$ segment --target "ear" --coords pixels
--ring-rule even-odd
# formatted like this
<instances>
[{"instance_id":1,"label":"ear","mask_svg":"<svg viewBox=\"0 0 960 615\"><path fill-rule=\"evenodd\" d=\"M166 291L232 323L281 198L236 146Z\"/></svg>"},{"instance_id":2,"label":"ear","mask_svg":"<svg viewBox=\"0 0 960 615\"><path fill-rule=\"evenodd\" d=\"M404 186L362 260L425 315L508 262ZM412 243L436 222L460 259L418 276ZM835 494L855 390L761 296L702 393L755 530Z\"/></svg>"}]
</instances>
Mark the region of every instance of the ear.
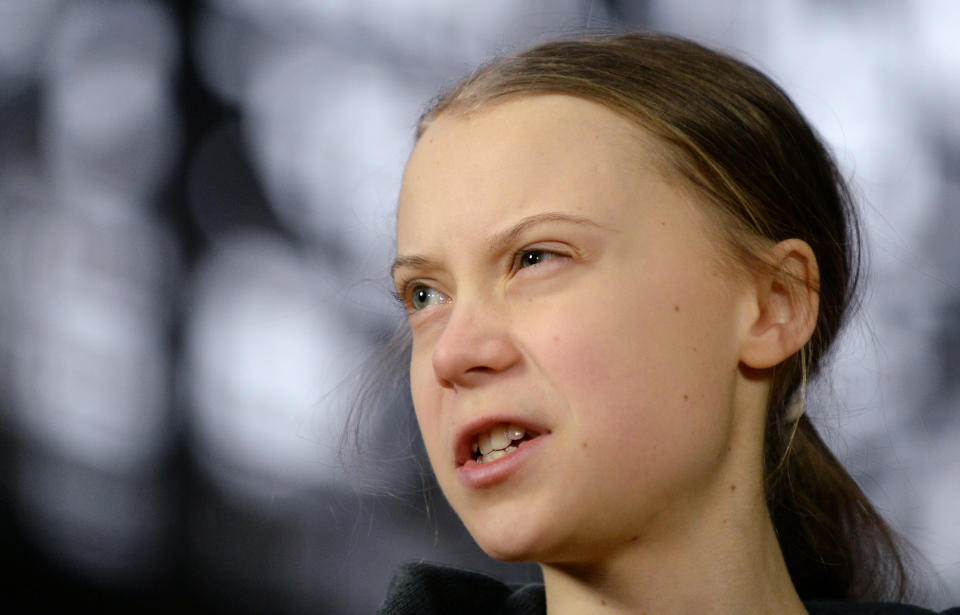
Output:
<instances>
[{"instance_id":1,"label":"ear","mask_svg":"<svg viewBox=\"0 0 960 615\"><path fill-rule=\"evenodd\" d=\"M810 339L816 326L819 306L819 270L812 248L804 241L797 239L788 239L777 244L771 251L771 270L755 275L755 293L751 295L751 320L746 328L740 351L740 361L751 368L763 369L775 366L794 354Z\"/></svg>"}]
</instances>

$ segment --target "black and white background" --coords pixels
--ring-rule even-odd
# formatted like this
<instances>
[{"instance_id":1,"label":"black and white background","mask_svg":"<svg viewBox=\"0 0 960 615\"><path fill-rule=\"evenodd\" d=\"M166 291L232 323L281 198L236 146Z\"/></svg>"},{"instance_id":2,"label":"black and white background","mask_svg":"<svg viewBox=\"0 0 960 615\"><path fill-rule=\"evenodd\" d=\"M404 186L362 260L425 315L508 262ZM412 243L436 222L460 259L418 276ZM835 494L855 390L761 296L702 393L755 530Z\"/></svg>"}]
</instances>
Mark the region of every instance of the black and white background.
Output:
<instances>
[{"instance_id":1,"label":"black and white background","mask_svg":"<svg viewBox=\"0 0 960 615\"><path fill-rule=\"evenodd\" d=\"M485 570L513 580L536 579L536 568L492 563L472 544L423 471L425 462L403 395L380 407L367 426L367 453L341 455L344 416L364 362L401 319L388 294L395 196L419 111L436 92L493 54L564 34L646 28L682 34L748 59L782 84L829 143L859 193L868 240L869 273L864 308L839 347L831 372L816 385L811 411L834 448L887 517L918 549L927 605L960 604L960 81L960 3L949 0L491 0L479 3L430 0L0 0L0 582L2 601L34 613L86 605L105 613L119 610L251 613L371 613L383 595L390 572L401 561L425 558Z\"/></svg>"}]
</instances>

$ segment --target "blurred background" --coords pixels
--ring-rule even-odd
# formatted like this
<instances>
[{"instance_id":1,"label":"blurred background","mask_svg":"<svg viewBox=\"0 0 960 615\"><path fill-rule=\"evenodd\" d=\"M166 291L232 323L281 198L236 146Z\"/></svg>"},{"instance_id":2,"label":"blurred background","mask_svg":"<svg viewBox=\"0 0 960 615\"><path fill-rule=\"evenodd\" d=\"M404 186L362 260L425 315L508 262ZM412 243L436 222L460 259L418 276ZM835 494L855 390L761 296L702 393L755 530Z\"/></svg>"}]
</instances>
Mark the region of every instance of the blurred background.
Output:
<instances>
[{"instance_id":1,"label":"blurred background","mask_svg":"<svg viewBox=\"0 0 960 615\"><path fill-rule=\"evenodd\" d=\"M390 383L377 412L359 426L366 453L339 447L346 414L375 354L402 320L389 295L395 196L419 111L438 91L490 56L555 36L628 29L672 31L729 51L766 71L787 90L829 143L859 191L869 242L870 276L864 311L845 337L830 374L817 384L811 411L834 448L881 510L920 551L927 605L960 604L960 310L960 3L944 0L713 0L495 0L467 3L436 0L255 0L0 0L0 567L5 599L20 599L30 612L82 605L104 612L191 610L237 613L371 613L382 598L392 569L405 560L429 559L487 571L513 581L537 579L536 568L492 563L472 544L429 478L402 381Z\"/></svg>"}]
</instances>

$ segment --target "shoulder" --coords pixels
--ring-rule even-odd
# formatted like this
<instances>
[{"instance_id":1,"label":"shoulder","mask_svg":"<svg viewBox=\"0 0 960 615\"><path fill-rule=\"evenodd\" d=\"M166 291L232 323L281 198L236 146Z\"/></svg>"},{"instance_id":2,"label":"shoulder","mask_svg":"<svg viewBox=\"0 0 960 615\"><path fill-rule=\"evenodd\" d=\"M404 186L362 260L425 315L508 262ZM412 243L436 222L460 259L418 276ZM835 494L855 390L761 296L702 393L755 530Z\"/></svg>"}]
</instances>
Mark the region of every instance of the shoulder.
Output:
<instances>
[{"instance_id":1,"label":"shoulder","mask_svg":"<svg viewBox=\"0 0 960 615\"><path fill-rule=\"evenodd\" d=\"M511 615L543 615L545 611L545 600L542 586L534 584L521 586L505 584L489 576L428 563L419 562L404 565L397 570L389 586L387 596L377 613L381 615L442 615L449 614L466 615L500 613Z\"/></svg>"},{"instance_id":2,"label":"shoulder","mask_svg":"<svg viewBox=\"0 0 960 615\"><path fill-rule=\"evenodd\" d=\"M870 602L860 603L838 602L806 602L805 606L811 615L937 615L938 612L911 605L896 603L882 603ZM940 612L940 615L960 615L960 606Z\"/></svg>"}]
</instances>

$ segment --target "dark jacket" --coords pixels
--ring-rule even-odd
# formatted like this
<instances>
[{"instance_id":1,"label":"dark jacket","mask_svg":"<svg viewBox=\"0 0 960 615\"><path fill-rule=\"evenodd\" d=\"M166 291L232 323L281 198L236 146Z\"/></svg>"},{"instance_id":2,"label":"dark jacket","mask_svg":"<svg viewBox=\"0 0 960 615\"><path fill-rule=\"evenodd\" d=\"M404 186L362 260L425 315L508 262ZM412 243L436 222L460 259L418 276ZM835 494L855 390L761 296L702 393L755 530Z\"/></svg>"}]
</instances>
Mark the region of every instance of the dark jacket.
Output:
<instances>
[{"instance_id":1,"label":"dark jacket","mask_svg":"<svg viewBox=\"0 0 960 615\"><path fill-rule=\"evenodd\" d=\"M391 582L386 599L378 611L378 615L544 615L546 611L543 586L539 584L509 585L485 575L427 563L412 563L399 568ZM887 603L806 602L805 606L811 615L935 615L933 611L910 605ZM945 611L940 615L960 615L960 607Z\"/></svg>"}]
</instances>

